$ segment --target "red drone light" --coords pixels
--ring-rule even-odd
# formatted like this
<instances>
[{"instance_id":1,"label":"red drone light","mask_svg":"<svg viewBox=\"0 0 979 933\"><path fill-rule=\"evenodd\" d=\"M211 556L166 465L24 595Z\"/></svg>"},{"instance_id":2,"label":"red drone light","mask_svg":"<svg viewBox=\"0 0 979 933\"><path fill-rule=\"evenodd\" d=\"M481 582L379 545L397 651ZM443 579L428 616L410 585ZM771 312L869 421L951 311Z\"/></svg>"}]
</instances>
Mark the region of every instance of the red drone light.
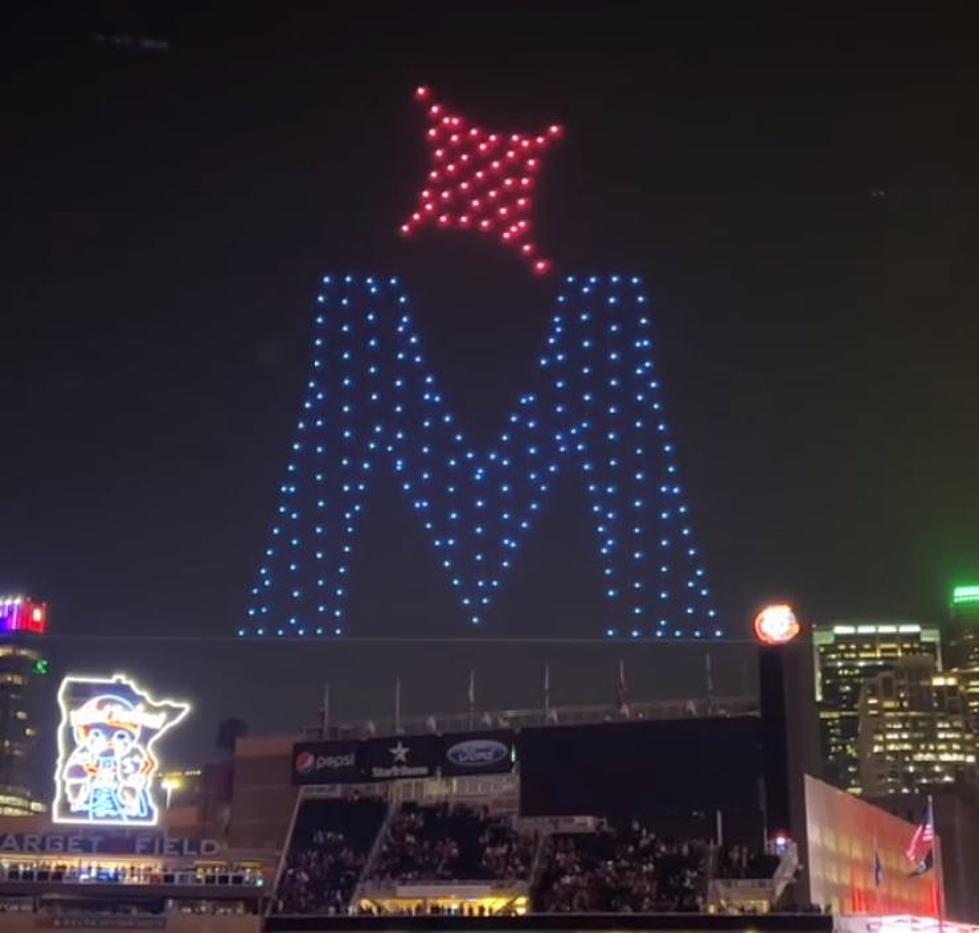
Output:
<instances>
[{"instance_id":1,"label":"red drone light","mask_svg":"<svg viewBox=\"0 0 979 933\"><path fill-rule=\"evenodd\" d=\"M415 98L426 104L429 123L426 138L430 147L431 166L427 179L437 185L420 190L418 207L401 226L401 232L407 236L423 225L433 224L443 229L474 229L482 233L494 233L503 245L517 249L536 274L546 274L552 267L551 261L538 255L536 244L530 239L532 225L524 219L514 223L495 224L494 219L506 219L517 213L528 214L532 208L533 175L540 171L542 153L564 133L559 125L552 125L540 134L511 134L489 133L476 126L469 126L462 116L448 112L445 107L432 100L430 89L423 86L416 89Z\"/></svg>"}]
</instances>

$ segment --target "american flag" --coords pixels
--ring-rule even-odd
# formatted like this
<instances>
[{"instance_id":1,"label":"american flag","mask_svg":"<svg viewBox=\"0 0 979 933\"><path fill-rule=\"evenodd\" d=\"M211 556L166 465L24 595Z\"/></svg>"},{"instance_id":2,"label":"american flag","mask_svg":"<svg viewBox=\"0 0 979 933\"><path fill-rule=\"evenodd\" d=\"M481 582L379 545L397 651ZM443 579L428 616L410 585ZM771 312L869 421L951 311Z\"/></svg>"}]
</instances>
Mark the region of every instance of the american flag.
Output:
<instances>
[{"instance_id":1,"label":"american flag","mask_svg":"<svg viewBox=\"0 0 979 933\"><path fill-rule=\"evenodd\" d=\"M933 809L931 799L929 798L924 819L916 828L905 853L907 858L916 868L918 873L923 873L929 866L929 857L932 856L935 837Z\"/></svg>"}]
</instances>

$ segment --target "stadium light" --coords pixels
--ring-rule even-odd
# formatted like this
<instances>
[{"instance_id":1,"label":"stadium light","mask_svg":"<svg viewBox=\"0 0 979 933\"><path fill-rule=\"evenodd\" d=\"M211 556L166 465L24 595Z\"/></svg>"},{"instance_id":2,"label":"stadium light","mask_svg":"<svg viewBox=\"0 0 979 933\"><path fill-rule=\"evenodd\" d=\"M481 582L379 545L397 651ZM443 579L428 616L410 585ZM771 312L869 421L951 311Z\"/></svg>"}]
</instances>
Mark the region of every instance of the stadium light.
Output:
<instances>
[{"instance_id":1,"label":"stadium light","mask_svg":"<svg viewBox=\"0 0 979 933\"><path fill-rule=\"evenodd\" d=\"M773 646L785 644L797 637L801 630L800 624L791 606L787 604L773 604L767 606L758 613L754 622L754 629L756 637L762 644Z\"/></svg>"}]
</instances>

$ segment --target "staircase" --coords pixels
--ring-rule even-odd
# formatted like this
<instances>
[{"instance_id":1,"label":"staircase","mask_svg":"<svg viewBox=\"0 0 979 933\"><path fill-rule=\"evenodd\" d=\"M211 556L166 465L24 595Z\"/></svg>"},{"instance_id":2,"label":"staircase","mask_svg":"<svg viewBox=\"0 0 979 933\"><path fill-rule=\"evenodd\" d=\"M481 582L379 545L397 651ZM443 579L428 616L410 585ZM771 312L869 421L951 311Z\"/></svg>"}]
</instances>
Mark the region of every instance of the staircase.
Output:
<instances>
[{"instance_id":1,"label":"staircase","mask_svg":"<svg viewBox=\"0 0 979 933\"><path fill-rule=\"evenodd\" d=\"M771 877L763 878L711 878L708 887L708 904L716 909L723 904L727 908L756 910L763 903L768 910L774 907L788 885L794 881L799 866L798 849L795 843L791 843L787 847ZM714 860L712 858L710 870L714 874Z\"/></svg>"},{"instance_id":2,"label":"staircase","mask_svg":"<svg viewBox=\"0 0 979 933\"><path fill-rule=\"evenodd\" d=\"M351 897L351 906L358 904L365 894L365 890L375 867L392 822L400 809L400 803L394 802L389 802L385 816L372 845L365 863Z\"/></svg>"},{"instance_id":3,"label":"staircase","mask_svg":"<svg viewBox=\"0 0 979 933\"><path fill-rule=\"evenodd\" d=\"M531 899L531 909L533 909L533 900L536 895L539 878L541 872L544 864L546 854L551 840L551 835L543 831L539 833L537 845L528 879L528 889Z\"/></svg>"}]
</instances>

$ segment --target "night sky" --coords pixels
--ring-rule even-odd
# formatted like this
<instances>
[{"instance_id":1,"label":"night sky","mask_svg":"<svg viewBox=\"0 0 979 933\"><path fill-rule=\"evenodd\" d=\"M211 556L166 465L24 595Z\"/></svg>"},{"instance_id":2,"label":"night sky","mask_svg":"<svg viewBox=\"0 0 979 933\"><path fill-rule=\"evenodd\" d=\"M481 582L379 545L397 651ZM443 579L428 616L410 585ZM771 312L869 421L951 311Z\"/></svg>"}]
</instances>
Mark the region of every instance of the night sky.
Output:
<instances>
[{"instance_id":1,"label":"night sky","mask_svg":"<svg viewBox=\"0 0 979 933\"><path fill-rule=\"evenodd\" d=\"M702 654L687 647L222 643L238 626L275 504L306 374L316 284L326 271L397 274L406 280L433 369L476 443L488 444L519 389L531 383L557 280L533 280L517 256L480 237L427 230L406 242L397 233L425 174L424 117L411 92L422 81L471 119L505 131L534 131L557 120L568 129L546 164L536 206L540 241L562 272L642 274L653 304L659 368L696 536L727 625L744 635L755 605L773 595L790 598L808 620L884 614L939 619L951 582L979 575L979 411L977 219L979 215L979 62L969 22L896 4L846 15L718 12L708 4L537 3L381 5L211 4L182 17L168 4L77 5L8 21L4 259L0 383L5 452L0 464L0 589L25 589L49 601L58 669L130 670L200 707L175 747L187 760L206 751L219 718L239 714L256 730L287 730L313 717L323 681L332 682L338 717L383 716L396 672L402 675L407 713L462 710L469 667L476 667L480 707L537 704L540 665L550 660L555 703L611 701L615 660L626 657L633 695L644 698L702 693ZM371 495L351 574L350 633L368 636L466 634L465 625L407 503L390 479ZM487 634L556 638L598 635L607 620L593 537L580 488L567 481L549 499L541 522L486 624ZM712 648L718 690L740 691L751 651L740 646ZM96 36L166 40L166 51Z\"/></svg>"}]
</instances>

